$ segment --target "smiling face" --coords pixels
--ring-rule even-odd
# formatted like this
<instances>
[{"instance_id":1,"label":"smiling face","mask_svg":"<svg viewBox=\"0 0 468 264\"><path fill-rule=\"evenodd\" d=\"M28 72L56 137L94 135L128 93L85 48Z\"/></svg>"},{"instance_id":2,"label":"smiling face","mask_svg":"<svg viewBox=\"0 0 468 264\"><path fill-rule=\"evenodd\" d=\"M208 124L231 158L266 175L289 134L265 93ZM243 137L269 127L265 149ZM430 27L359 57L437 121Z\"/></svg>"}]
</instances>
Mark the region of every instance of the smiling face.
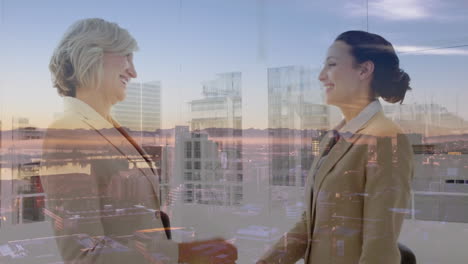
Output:
<instances>
[{"instance_id":1,"label":"smiling face","mask_svg":"<svg viewBox=\"0 0 468 264\"><path fill-rule=\"evenodd\" d=\"M357 65L356 65L354 57L350 54L351 47L343 41L335 41L329 48L323 68L319 75L319 79L322 83L326 92L326 103L340 107L350 107L356 99L362 97L369 98L369 87L363 86L362 69Z\"/></svg>"},{"instance_id":2,"label":"smiling face","mask_svg":"<svg viewBox=\"0 0 468 264\"><path fill-rule=\"evenodd\" d=\"M133 54L124 55L113 53L104 53L103 58L102 69L102 73L100 85L99 89L105 99L111 103L112 105L116 103L125 99L126 95L126 87L131 78L136 78L137 74L133 62Z\"/></svg>"}]
</instances>

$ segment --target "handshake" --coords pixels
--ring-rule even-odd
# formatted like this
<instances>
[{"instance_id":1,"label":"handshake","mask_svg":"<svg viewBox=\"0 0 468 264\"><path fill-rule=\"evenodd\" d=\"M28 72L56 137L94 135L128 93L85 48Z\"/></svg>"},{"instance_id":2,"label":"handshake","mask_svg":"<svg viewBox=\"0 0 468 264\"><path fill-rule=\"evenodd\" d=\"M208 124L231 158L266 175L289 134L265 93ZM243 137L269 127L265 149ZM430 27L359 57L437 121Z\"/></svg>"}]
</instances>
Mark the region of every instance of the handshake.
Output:
<instances>
[{"instance_id":1,"label":"handshake","mask_svg":"<svg viewBox=\"0 0 468 264\"><path fill-rule=\"evenodd\" d=\"M179 263L196 264L229 264L234 263L237 259L237 250L235 246L228 242L222 239L213 239L211 240L207 240L184 243L179 243Z\"/></svg>"},{"instance_id":2,"label":"handshake","mask_svg":"<svg viewBox=\"0 0 468 264\"><path fill-rule=\"evenodd\" d=\"M235 246L228 242L222 239L213 239L211 240L198 241L192 242L179 244L179 263L196 264L227 264L234 263L237 259L237 250ZM255 264L268 264L265 260L260 260Z\"/></svg>"}]
</instances>

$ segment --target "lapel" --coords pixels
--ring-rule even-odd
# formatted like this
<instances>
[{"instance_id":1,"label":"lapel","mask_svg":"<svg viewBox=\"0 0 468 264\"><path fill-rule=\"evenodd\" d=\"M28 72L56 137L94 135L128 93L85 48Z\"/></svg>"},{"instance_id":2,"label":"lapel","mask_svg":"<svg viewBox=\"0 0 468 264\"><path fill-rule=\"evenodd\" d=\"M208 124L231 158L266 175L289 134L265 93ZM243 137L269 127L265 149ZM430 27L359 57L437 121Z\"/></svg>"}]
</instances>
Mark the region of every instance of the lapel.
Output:
<instances>
[{"instance_id":1,"label":"lapel","mask_svg":"<svg viewBox=\"0 0 468 264\"><path fill-rule=\"evenodd\" d=\"M362 136L358 133L361 131L367 126L368 122L367 122L353 134L342 135L338 141L328 154L324 161L320 165L319 162L323 157L326 147L330 144L333 139L326 135L320 144L320 152L317 159L313 162L311 173L308 178L309 182L307 192L307 199L310 205L308 217L308 226L309 234L312 234L312 229L315 219L315 210L318 194L321 186L328 173L348 151L353 144ZM335 128L338 128L344 123L342 122Z\"/></svg>"},{"instance_id":2,"label":"lapel","mask_svg":"<svg viewBox=\"0 0 468 264\"><path fill-rule=\"evenodd\" d=\"M319 155L315 158L313 162L308 176L306 180L306 187L307 185L306 192L306 201L310 201L312 195L312 189L314 186L315 179L317 176L317 171L319 164L320 161L323 157L324 153L326 149L331 143L332 139L333 138L329 136L330 131L327 132L327 133L322 139L319 145ZM344 123L344 120L337 125L334 129L341 127ZM322 165L323 167L323 163L322 161ZM337 144L339 143L338 141Z\"/></svg>"},{"instance_id":3,"label":"lapel","mask_svg":"<svg viewBox=\"0 0 468 264\"><path fill-rule=\"evenodd\" d=\"M383 115L383 111L380 110L372 114L368 120L367 120L353 133L348 132L344 133L340 133L340 138L336 144L322 163L323 164L317 164L323 157L326 148L331 142L332 138L326 135L320 144L320 152L318 158L314 162L312 166L313 170L313 176L311 180L311 186L314 190L314 194L313 201L316 201L317 192L320 188L322 183L328 173L338 162L349 149L361 136L360 132L364 130L371 122L375 122L379 117ZM345 123L344 119L333 129L338 130L342 128Z\"/></svg>"},{"instance_id":4,"label":"lapel","mask_svg":"<svg viewBox=\"0 0 468 264\"><path fill-rule=\"evenodd\" d=\"M328 137L328 132L322 139L319 145L319 155L315 158L313 162L307 178L306 181L306 194L305 192L306 201L311 201L310 206L312 206L312 198L314 183L317 167L319 163L323 156L324 152L326 148L330 143L332 139L332 138ZM308 214L310 214L311 210L306 210L307 215ZM309 215L307 219L311 219Z\"/></svg>"},{"instance_id":5,"label":"lapel","mask_svg":"<svg viewBox=\"0 0 468 264\"><path fill-rule=\"evenodd\" d=\"M146 161L132 144L110 123L85 103L73 98L74 99L68 99L68 110L75 113L88 125L98 133L119 152L122 156L127 158L130 163L144 175L150 183L152 188L154 197L159 200L158 192L159 188L157 178L151 167L149 167ZM157 201L156 205L159 205L159 201Z\"/></svg>"},{"instance_id":6,"label":"lapel","mask_svg":"<svg viewBox=\"0 0 468 264\"><path fill-rule=\"evenodd\" d=\"M348 139L343 138L345 137L340 137L338 141L332 149L328 154L318 169L316 169L315 177L314 182L314 189L317 190L319 189L323 181L328 173L337 163L349 149L358 137L357 134ZM314 192L314 201L316 198L316 192ZM326 142L330 143L331 139ZM319 157L322 158L322 156Z\"/></svg>"},{"instance_id":7,"label":"lapel","mask_svg":"<svg viewBox=\"0 0 468 264\"><path fill-rule=\"evenodd\" d=\"M313 173L312 176L315 174L315 169L316 171L319 162L321 158L322 158L326 148L331 142L332 140L332 138L328 136L329 131L323 138L320 143L319 146L319 155L315 158L311 167Z\"/></svg>"},{"instance_id":8,"label":"lapel","mask_svg":"<svg viewBox=\"0 0 468 264\"><path fill-rule=\"evenodd\" d=\"M148 178L152 185L154 190L156 190L155 182L151 178L151 168L144 168L147 163L146 161L136 149L118 130L113 127L109 128L103 128L99 129L100 125L96 124L96 120L86 119L83 121L89 125L95 130L108 142L123 156L127 158L136 168L138 168L143 175Z\"/></svg>"}]
</instances>

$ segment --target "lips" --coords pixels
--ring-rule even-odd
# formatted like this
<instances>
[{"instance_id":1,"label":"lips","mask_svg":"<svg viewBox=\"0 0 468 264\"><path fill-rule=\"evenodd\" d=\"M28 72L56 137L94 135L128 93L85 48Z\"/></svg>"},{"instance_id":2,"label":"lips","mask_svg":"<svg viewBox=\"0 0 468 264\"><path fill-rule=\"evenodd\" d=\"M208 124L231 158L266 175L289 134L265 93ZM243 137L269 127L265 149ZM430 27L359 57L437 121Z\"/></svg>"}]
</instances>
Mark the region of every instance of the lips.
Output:
<instances>
[{"instance_id":1,"label":"lips","mask_svg":"<svg viewBox=\"0 0 468 264\"><path fill-rule=\"evenodd\" d=\"M121 74L120 78L121 82L125 85L127 85L129 81L129 78L125 76L122 76Z\"/></svg>"},{"instance_id":2,"label":"lips","mask_svg":"<svg viewBox=\"0 0 468 264\"><path fill-rule=\"evenodd\" d=\"M326 93L328 93L332 90L334 89L334 85L332 84L328 84L324 85Z\"/></svg>"}]
</instances>

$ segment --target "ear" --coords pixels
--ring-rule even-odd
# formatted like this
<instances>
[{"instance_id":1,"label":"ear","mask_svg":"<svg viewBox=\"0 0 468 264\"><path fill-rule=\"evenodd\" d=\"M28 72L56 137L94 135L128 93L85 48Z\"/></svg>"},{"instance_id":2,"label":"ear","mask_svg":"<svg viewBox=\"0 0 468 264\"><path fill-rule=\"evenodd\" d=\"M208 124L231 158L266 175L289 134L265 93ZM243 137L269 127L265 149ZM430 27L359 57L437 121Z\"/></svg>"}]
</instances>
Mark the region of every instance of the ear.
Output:
<instances>
[{"instance_id":1,"label":"ear","mask_svg":"<svg viewBox=\"0 0 468 264\"><path fill-rule=\"evenodd\" d=\"M359 74L360 80L364 80L369 79L371 78L374 71L374 63L371 61L366 61L360 64L359 65Z\"/></svg>"}]
</instances>

